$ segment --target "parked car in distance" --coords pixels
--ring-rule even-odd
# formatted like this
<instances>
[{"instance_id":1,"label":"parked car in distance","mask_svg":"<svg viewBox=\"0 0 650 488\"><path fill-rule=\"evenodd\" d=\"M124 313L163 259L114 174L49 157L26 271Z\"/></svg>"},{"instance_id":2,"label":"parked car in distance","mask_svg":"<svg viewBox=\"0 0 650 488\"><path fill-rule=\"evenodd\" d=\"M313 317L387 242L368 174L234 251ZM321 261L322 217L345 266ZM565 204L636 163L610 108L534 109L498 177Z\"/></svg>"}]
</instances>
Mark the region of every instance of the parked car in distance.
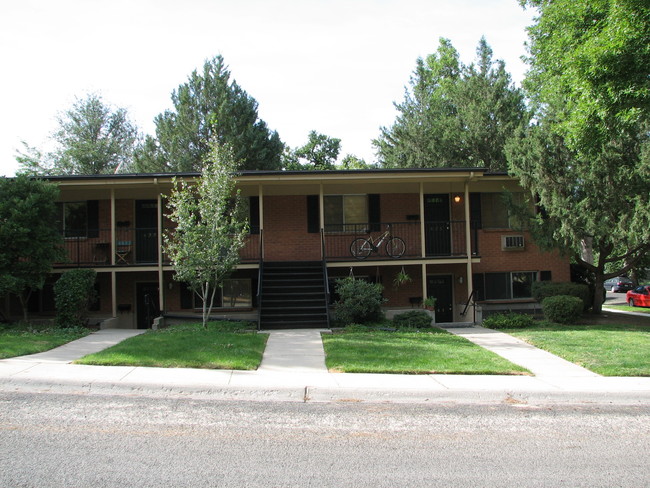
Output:
<instances>
[{"instance_id":1,"label":"parked car in distance","mask_svg":"<svg viewBox=\"0 0 650 488\"><path fill-rule=\"evenodd\" d=\"M636 307L634 306L642 307L650 307L650 286L646 285L642 285L644 286L639 286L627 292L626 296L626 300L630 307Z\"/></svg>"},{"instance_id":2,"label":"parked car in distance","mask_svg":"<svg viewBox=\"0 0 650 488\"><path fill-rule=\"evenodd\" d=\"M605 289L611 291L615 293L621 293L626 292L633 289L634 287L632 280L626 277L616 277L605 280L604 285Z\"/></svg>"}]
</instances>

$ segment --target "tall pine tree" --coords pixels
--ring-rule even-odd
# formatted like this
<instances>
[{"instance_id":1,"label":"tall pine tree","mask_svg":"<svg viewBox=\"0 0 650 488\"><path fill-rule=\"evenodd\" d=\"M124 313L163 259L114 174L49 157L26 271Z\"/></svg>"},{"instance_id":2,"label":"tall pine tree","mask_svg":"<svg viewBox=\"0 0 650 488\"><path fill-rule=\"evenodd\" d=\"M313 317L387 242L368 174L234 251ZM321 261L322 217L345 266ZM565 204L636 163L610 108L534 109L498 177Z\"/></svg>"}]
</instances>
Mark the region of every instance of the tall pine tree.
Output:
<instances>
[{"instance_id":1,"label":"tall pine tree","mask_svg":"<svg viewBox=\"0 0 650 488\"><path fill-rule=\"evenodd\" d=\"M396 121L390 128L382 127L380 137L373 142L377 150L380 164L385 167L486 167L492 170L507 170L507 164L504 152L504 144L527 119L522 92L513 85L511 78L502 61L494 61L492 51L485 39L481 39L477 48L477 63L463 66L456 50L448 39L441 38L437 51L423 59L418 60L403 102L395 105L399 113Z\"/></svg>"},{"instance_id":2,"label":"tall pine tree","mask_svg":"<svg viewBox=\"0 0 650 488\"><path fill-rule=\"evenodd\" d=\"M233 148L235 159L242 162L239 169L254 170L280 170L283 145L277 133L269 129L264 121L259 118L257 110L259 104L232 79L221 55L205 62L201 72L194 70L186 83L182 84L172 94L173 110L168 110L155 117L156 137L148 137L136 157L136 170L143 172L177 172L200 171L210 150L211 141Z\"/></svg>"}]
</instances>

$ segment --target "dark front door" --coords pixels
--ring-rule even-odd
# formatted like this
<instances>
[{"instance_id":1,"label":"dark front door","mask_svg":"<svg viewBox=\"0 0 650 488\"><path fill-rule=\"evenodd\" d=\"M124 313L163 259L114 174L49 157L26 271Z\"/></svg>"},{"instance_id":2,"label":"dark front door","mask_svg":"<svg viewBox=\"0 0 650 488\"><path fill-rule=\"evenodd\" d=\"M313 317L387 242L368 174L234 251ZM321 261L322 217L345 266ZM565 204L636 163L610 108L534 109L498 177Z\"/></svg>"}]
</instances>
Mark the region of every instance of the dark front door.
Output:
<instances>
[{"instance_id":1,"label":"dark front door","mask_svg":"<svg viewBox=\"0 0 650 488\"><path fill-rule=\"evenodd\" d=\"M159 316L159 289L157 283L137 283L137 299L136 303L137 311L137 329L147 329L151 327L155 318Z\"/></svg>"},{"instance_id":2,"label":"dark front door","mask_svg":"<svg viewBox=\"0 0 650 488\"><path fill-rule=\"evenodd\" d=\"M452 287L453 281L451 275L434 275L432 276L427 276L427 296L436 298L435 317L436 323L453 322L453 298Z\"/></svg>"},{"instance_id":3,"label":"dark front door","mask_svg":"<svg viewBox=\"0 0 650 488\"><path fill-rule=\"evenodd\" d=\"M427 256L450 256L451 250L449 194L426 194L424 198L425 237L426 253Z\"/></svg>"},{"instance_id":4,"label":"dark front door","mask_svg":"<svg viewBox=\"0 0 650 488\"><path fill-rule=\"evenodd\" d=\"M158 256L158 212L156 200L137 200L135 210L136 231L135 232L135 254L137 263L156 263Z\"/></svg>"}]
</instances>

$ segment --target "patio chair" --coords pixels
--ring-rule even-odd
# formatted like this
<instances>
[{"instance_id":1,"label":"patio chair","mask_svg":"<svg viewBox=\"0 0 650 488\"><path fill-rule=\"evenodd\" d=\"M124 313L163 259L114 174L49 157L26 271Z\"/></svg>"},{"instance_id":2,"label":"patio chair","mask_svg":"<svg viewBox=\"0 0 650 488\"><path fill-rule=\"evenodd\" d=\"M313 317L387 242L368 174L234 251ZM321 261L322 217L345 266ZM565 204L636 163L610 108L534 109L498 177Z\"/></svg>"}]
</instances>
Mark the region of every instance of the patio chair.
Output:
<instances>
[{"instance_id":1,"label":"patio chair","mask_svg":"<svg viewBox=\"0 0 650 488\"><path fill-rule=\"evenodd\" d=\"M117 260L116 265L121 263L125 264L129 264L127 259L131 252L132 248L132 241L117 241L116 246L116 254Z\"/></svg>"}]
</instances>

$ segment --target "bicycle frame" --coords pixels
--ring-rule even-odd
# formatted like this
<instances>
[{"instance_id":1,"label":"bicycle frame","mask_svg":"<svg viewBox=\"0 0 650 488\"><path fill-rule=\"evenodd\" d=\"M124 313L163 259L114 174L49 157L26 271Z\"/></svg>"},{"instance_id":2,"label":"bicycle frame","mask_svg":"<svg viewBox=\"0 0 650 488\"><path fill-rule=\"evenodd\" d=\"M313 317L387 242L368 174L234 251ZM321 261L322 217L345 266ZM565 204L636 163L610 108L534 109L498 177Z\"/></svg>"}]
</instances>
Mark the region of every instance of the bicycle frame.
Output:
<instances>
[{"instance_id":1,"label":"bicycle frame","mask_svg":"<svg viewBox=\"0 0 650 488\"><path fill-rule=\"evenodd\" d=\"M390 238L390 228L387 228L382 234L377 237L378 240L375 244L375 241L371 235L367 239L369 242L373 247L373 252L378 252L378 250L386 239Z\"/></svg>"}]
</instances>

